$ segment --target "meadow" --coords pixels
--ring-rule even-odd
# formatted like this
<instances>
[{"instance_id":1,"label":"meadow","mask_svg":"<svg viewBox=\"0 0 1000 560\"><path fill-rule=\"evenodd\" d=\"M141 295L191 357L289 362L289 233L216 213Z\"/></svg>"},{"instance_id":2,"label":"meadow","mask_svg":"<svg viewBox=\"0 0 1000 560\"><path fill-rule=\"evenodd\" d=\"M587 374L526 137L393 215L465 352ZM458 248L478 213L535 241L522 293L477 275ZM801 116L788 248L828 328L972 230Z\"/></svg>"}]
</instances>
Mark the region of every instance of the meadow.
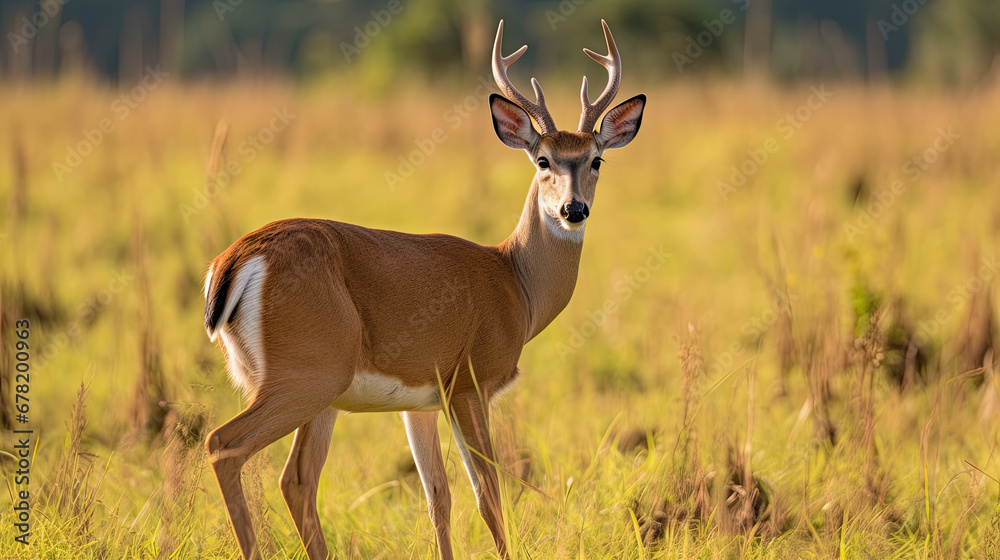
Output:
<instances>
[{"instance_id":1,"label":"meadow","mask_svg":"<svg viewBox=\"0 0 1000 560\"><path fill-rule=\"evenodd\" d=\"M620 99L645 91L649 99L640 134L630 146L607 155L587 233L577 290L568 308L523 351L521 381L493 411L513 559L819 558L1000 558L1000 458L996 457L1000 388L994 354L998 341L995 292L1000 254L1000 90L987 84L970 93L831 83L783 87L709 80L644 86L624 82ZM31 320L30 428L35 432L31 477L31 545L15 543L15 511L5 503L0 519L0 558L239 558L203 448L206 433L241 410L241 396L228 382L219 350L204 335L202 282L207 262L243 234L273 220L306 215L410 232L444 232L495 245L514 229L533 171L529 161L496 140L479 82L409 87L374 95L328 80L297 87L265 83L175 85L169 77L145 90L123 93L83 81L0 88L0 199L6 202L0 240L3 367L10 383L15 320ZM399 414L352 414L339 418L319 490L319 511L332 553L339 559L435 559L434 536ZM305 558L276 483L292 438L286 437L260 454L244 472L266 558ZM458 558L497 557L445 422L439 423L453 494L453 541ZM579 112L576 89L546 86L557 125L573 127ZM13 499L16 463L4 455L5 481ZM17 437L5 429L2 449L11 453Z\"/></svg>"}]
</instances>

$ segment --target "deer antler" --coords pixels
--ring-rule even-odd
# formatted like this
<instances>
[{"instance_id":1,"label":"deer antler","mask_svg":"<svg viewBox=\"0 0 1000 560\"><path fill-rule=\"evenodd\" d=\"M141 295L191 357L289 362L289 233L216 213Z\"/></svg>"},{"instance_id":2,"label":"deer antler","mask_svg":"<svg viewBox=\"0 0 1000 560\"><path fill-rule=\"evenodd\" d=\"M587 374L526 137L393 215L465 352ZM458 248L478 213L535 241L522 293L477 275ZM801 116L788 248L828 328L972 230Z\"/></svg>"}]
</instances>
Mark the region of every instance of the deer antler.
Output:
<instances>
[{"instance_id":1,"label":"deer antler","mask_svg":"<svg viewBox=\"0 0 1000 560\"><path fill-rule=\"evenodd\" d=\"M579 128L579 132L589 133L593 131L598 119L611 103L616 95L620 84L621 64L619 54L610 30L606 22L602 19L602 25L608 49L608 55L604 56L586 48L582 49L590 58L599 63L608 70L609 78L607 86L594 104L590 104L589 99L587 77L583 78L581 98L583 108Z\"/></svg>"},{"instance_id":2,"label":"deer antler","mask_svg":"<svg viewBox=\"0 0 1000 560\"><path fill-rule=\"evenodd\" d=\"M530 101L514 87L507 75L507 68L514 62L519 59L526 50L527 46L523 46L508 57L503 57L501 51L503 27L503 22L501 19L498 29L493 50L492 67L495 80L501 91L522 107L537 123L542 134L551 133L557 130L554 121L547 108L542 90L538 82L533 77L531 81L537 100L537 104Z\"/></svg>"}]
</instances>

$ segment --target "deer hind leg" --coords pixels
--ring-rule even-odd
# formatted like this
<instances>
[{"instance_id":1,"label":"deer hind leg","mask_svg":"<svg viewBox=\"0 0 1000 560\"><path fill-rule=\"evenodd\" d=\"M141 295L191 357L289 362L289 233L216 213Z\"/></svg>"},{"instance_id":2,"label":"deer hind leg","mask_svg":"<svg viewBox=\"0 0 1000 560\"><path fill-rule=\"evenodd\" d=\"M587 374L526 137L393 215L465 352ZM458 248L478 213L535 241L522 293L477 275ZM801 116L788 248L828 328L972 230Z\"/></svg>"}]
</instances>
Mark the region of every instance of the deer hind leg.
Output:
<instances>
[{"instance_id":1,"label":"deer hind leg","mask_svg":"<svg viewBox=\"0 0 1000 560\"><path fill-rule=\"evenodd\" d=\"M262 384L250 405L238 415L212 432L207 441L208 459L212 466L227 510L227 515L235 533L245 560L256 560L260 558L252 525L241 482L241 472L245 463L260 450L308 422L326 409L335 397L345 390L350 381L351 371L333 372L326 371L322 377L315 375L290 375L285 372L269 369L266 376L279 378L280 383ZM325 387L316 380L326 378ZM331 379L340 379L340 383L332 384Z\"/></svg>"},{"instance_id":2,"label":"deer hind leg","mask_svg":"<svg viewBox=\"0 0 1000 560\"><path fill-rule=\"evenodd\" d=\"M437 429L437 411L421 412L409 411L402 414L410 447L427 499L429 515L435 530L439 549L442 560L453 560L450 534L451 497Z\"/></svg>"},{"instance_id":3,"label":"deer hind leg","mask_svg":"<svg viewBox=\"0 0 1000 560\"><path fill-rule=\"evenodd\" d=\"M330 440L337 416L337 410L328 408L300 427L296 431L291 450L280 479L280 486L285 501L292 516L304 547L310 560L324 560L329 556L325 538L321 528L316 502L319 478L329 450Z\"/></svg>"},{"instance_id":4,"label":"deer hind leg","mask_svg":"<svg viewBox=\"0 0 1000 560\"><path fill-rule=\"evenodd\" d=\"M457 396L452 399L452 423L460 454L476 494L478 509L491 532L500 557L504 559L508 558L501 506L499 482L497 472L494 466L495 458L490 438L488 422L488 403L483 403L475 393L470 396Z\"/></svg>"}]
</instances>

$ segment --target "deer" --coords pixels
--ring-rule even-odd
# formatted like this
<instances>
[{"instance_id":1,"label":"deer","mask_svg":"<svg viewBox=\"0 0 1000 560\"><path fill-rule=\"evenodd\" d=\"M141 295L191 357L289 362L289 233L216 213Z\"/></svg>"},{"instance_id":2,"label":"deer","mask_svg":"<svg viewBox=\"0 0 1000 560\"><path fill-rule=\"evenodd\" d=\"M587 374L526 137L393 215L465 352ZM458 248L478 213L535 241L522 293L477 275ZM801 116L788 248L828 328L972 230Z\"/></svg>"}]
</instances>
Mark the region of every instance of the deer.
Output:
<instances>
[{"instance_id":1,"label":"deer","mask_svg":"<svg viewBox=\"0 0 1000 560\"><path fill-rule=\"evenodd\" d=\"M280 489L309 560L327 559L328 550L317 511L317 487L338 413L399 411L422 486L441 559L453 559L450 531L451 496L437 426L439 412L444 412L475 494L478 510L489 529L500 558L508 558L495 456L489 429L490 403L510 388L521 374L517 364L524 345L537 335L567 306L576 285L584 236L605 150L627 146L639 131L646 97L640 94L612 108L594 128L619 91L621 67L619 54L607 22L601 21L609 54L583 51L608 71L608 84L595 102L590 103L586 76L581 89L582 111L577 132L557 130L537 79L530 80L537 100L533 103L512 84L506 70L525 53L526 45L505 58L502 54L503 20L497 30L492 56L493 77L504 95L490 94L489 105L495 133L505 146L525 151L536 170L515 230L498 245L486 246L446 234L409 234L320 219L288 219L273 222L242 237L210 262L205 281L205 327L210 340L219 343L231 381L247 396L245 409L207 435L206 452L244 560L261 558L240 478L243 467L258 451L294 431L290 453L280 476Z\"/></svg>"}]
</instances>

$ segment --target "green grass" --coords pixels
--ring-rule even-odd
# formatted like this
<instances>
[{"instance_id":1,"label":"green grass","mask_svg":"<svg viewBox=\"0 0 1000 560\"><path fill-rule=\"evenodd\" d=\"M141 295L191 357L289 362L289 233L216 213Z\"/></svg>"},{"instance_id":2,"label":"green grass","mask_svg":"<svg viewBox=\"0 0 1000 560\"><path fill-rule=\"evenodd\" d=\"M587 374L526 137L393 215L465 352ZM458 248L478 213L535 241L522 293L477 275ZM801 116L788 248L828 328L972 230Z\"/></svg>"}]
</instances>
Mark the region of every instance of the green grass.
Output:
<instances>
[{"instance_id":1,"label":"green grass","mask_svg":"<svg viewBox=\"0 0 1000 560\"><path fill-rule=\"evenodd\" d=\"M976 275L979 259L998 256L1000 97L991 89L967 97L829 86L834 93L736 192L722 199L717 184L776 132L776 122L808 100L808 88L783 91L721 83L647 88L649 102L641 132L630 147L606 155L574 298L563 314L522 353L523 380L493 411L501 463L545 494L505 478L505 511L515 559L805 558L996 558L1000 527L996 413L986 410L994 376L968 365L966 321L972 307L995 318L995 303L952 291ZM302 91L276 86L160 86L60 182L51 166L112 111L114 93L83 84L0 89L0 197L8 201L1 243L5 351L12 345L9 321L28 316L34 345L31 426L39 436L32 472L32 546L17 546L9 507L0 514L0 558L239 558L203 449L204 434L239 411L241 400L226 378L220 353L203 334L201 284L206 263L242 234L275 219L307 215L411 232L447 232L492 245L506 237L519 214L532 172L523 155L503 147L492 132L484 102L453 130L444 113L474 88L415 89L377 99L327 86ZM434 536L398 414L359 414L340 417L319 489L319 513L336 558L435 558ZM305 558L276 484L291 437L263 451L243 476L264 523L258 531L263 549L273 558ZM453 542L459 558L496 557L445 422L440 423L454 497ZM926 379L903 391L888 376L890 332L909 322L911 335L934 318L935 329L920 347L927 355ZM216 122L223 117L230 127L221 165L239 163L243 171L187 221L182 211L203 188ZM859 223L851 188L861 176L868 194L861 209L898 178L908 186L867 229L851 240L843 225ZM447 129L446 139L393 191L384 177L437 126ZM297 117L249 162L238 146L267 125L273 109L287 106ZM902 167L949 126L961 136L913 182ZM555 90L548 95L561 124L577 122L574 92ZM725 505L734 488L766 493L767 510L745 517L742 499ZM158 400L169 402L163 435L136 430L136 416L163 414ZM669 255L655 271L646 259L659 248ZM822 435L825 416L837 435L833 445ZM619 309L601 319L596 313L610 299ZM754 411L750 447L746 447L749 409ZM4 450L13 449L14 435L3 433ZM150 403L135 397L141 379ZM127 278L116 292L115 273Z\"/></svg>"}]
</instances>

